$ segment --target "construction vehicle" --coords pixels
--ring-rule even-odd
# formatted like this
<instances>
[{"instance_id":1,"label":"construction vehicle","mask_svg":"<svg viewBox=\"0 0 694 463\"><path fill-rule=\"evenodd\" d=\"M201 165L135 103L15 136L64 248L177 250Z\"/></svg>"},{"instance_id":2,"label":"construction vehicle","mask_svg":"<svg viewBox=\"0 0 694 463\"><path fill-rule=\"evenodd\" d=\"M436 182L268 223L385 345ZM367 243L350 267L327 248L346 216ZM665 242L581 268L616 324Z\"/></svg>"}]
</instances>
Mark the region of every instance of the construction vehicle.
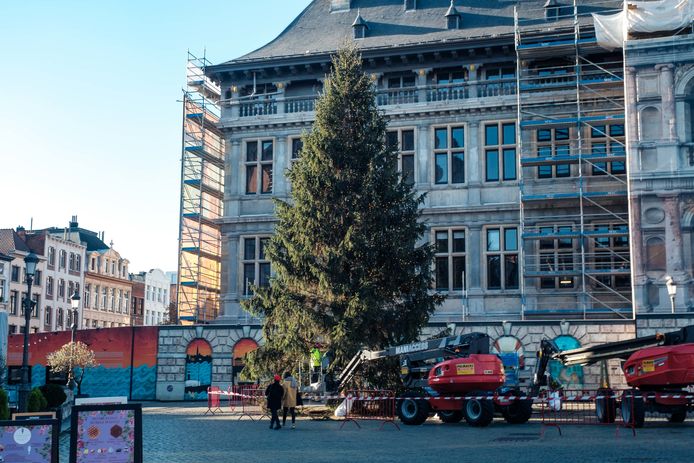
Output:
<instances>
[{"instance_id":1,"label":"construction vehicle","mask_svg":"<svg viewBox=\"0 0 694 463\"><path fill-rule=\"evenodd\" d=\"M646 411L668 414L670 422L683 422L686 418L687 412L692 410L691 393L682 389L694 385L694 324L676 331L636 338L632 340L613 342L588 347L562 351L550 340L541 340L541 349L538 353L538 363L531 392L537 393L540 387L548 385L547 368L550 360L559 360L564 366L579 365L588 365L612 359L623 359L622 369L627 383L632 389L626 390L618 397L608 384L605 367L605 380L598 392L596 400L596 414L599 421L603 423L615 422L617 407L621 410L621 416L624 423L634 427L643 427Z\"/></svg>"},{"instance_id":2,"label":"construction vehicle","mask_svg":"<svg viewBox=\"0 0 694 463\"><path fill-rule=\"evenodd\" d=\"M524 423L530 418L532 411L532 400L519 400L520 390L514 387L505 387L504 367L499 357L490 353L490 337L482 333L472 333L464 335L453 336L391 347L380 351L361 350L352 358L339 377L339 389L344 388L358 371L363 362L386 358L399 357L402 384L407 389L396 399L396 414L405 425L420 425L434 412L445 423L456 423L463 419L472 426L487 426L492 422L495 412L500 413L510 423Z\"/></svg>"}]
</instances>

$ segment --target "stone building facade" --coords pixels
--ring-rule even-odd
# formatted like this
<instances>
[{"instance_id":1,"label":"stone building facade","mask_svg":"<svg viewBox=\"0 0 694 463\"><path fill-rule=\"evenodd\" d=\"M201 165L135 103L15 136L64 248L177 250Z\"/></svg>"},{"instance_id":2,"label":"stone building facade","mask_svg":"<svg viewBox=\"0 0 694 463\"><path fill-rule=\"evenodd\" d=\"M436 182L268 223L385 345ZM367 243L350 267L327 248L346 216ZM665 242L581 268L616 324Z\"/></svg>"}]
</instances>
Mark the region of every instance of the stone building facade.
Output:
<instances>
[{"instance_id":1,"label":"stone building facade","mask_svg":"<svg viewBox=\"0 0 694 463\"><path fill-rule=\"evenodd\" d=\"M58 331L71 329L73 313L71 303L71 297L75 292L82 297L82 290L84 286L84 267L86 248L83 244L69 241L66 230L62 236L56 233L50 233L47 229L30 232L23 232L24 238L31 249L45 260L46 269L43 286L44 291L43 298L45 302L41 323L42 327L41 331ZM78 328L83 325L78 319ZM78 318L82 312L78 311Z\"/></svg>"},{"instance_id":2,"label":"stone building facade","mask_svg":"<svg viewBox=\"0 0 694 463\"><path fill-rule=\"evenodd\" d=\"M628 41L626 49L626 69L627 115L630 144L630 199L634 226L631 234L634 275L634 302L638 313L665 312L684 313L694 311L694 47L694 33L668 37L646 38ZM668 282L674 294L674 301L669 297Z\"/></svg>"},{"instance_id":3,"label":"stone building facade","mask_svg":"<svg viewBox=\"0 0 694 463\"><path fill-rule=\"evenodd\" d=\"M7 298L8 329L10 334L23 333L25 328L24 311L23 302L27 295L26 272L24 258L32 251L23 238L24 229L19 227L17 231L10 229L0 229L0 253L12 258L11 262L3 262L7 273L8 287ZM37 266L31 293L32 301L37 302L30 319L30 332L35 333L41 331L43 327L42 319L44 312L44 278L46 270L46 259L39 255L39 262Z\"/></svg>"}]
</instances>

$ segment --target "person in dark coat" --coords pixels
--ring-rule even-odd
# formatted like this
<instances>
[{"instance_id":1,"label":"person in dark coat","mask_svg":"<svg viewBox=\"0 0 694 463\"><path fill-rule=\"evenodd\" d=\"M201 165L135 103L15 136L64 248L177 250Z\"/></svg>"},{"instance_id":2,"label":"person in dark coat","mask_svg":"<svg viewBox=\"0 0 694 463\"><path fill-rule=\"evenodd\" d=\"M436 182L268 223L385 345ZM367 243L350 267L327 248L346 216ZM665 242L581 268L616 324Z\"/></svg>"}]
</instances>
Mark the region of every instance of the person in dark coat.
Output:
<instances>
[{"instance_id":1,"label":"person in dark coat","mask_svg":"<svg viewBox=\"0 0 694 463\"><path fill-rule=\"evenodd\" d=\"M281 428L278 414L278 410L282 407L282 401L284 393L284 389L280 383L281 379L279 375L274 375L274 382L267 387L265 393L267 400L267 406L271 413L270 429L274 429L273 428L273 424L277 424L274 427L277 430Z\"/></svg>"}]
</instances>

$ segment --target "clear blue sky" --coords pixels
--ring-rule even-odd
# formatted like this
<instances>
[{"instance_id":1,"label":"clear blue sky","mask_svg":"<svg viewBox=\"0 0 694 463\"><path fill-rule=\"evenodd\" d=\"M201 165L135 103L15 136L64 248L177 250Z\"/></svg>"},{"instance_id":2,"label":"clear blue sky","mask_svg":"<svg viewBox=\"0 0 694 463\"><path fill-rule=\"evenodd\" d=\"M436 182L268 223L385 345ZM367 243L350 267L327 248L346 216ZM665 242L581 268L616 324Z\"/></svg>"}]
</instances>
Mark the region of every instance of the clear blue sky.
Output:
<instances>
[{"instance_id":1,"label":"clear blue sky","mask_svg":"<svg viewBox=\"0 0 694 463\"><path fill-rule=\"evenodd\" d=\"M29 227L32 217L34 228L66 225L72 215L77 215L81 226L105 233L106 242L114 241L114 248L131 261L132 272L158 267L168 271L176 269L177 257L181 137L181 89L185 82L186 50L199 54L206 48L208 58L215 63L238 57L274 39L307 5L310 0L187 0L0 0L0 87L3 93L0 114L0 228Z\"/></svg>"}]
</instances>

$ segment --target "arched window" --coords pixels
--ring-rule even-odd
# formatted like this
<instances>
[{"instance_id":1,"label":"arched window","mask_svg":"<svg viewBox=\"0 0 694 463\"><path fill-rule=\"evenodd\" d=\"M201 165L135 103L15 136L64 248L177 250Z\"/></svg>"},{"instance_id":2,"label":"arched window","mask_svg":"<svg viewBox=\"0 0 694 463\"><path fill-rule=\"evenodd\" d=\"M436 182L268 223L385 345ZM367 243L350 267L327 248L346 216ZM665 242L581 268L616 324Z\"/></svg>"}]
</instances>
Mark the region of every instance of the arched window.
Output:
<instances>
[{"instance_id":1,"label":"arched window","mask_svg":"<svg viewBox=\"0 0 694 463\"><path fill-rule=\"evenodd\" d=\"M582 388L584 380L583 367L579 365L567 366L562 365L558 360L551 360L549 364L549 371L552 377L566 389L573 389ZM575 349L581 347L581 343L574 337L570 335L560 335L553 340L560 351Z\"/></svg>"},{"instance_id":2,"label":"arched window","mask_svg":"<svg viewBox=\"0 0 694 463\"><path fill-rule=\"evenodd\" d=\"M640 112L640 141L650 141L662 139L662 128L661 123L660 110L654 107L647 107Z\"/></svg>"},{"instance_id":3,"label":"arched window","mask_svg":"<svg viewBox=\"0 0 694 463\"><path fill-rule=\"evenodd\" d=\"M646 245L646 270L651 271L666 271L666 250L664 240L658 237L648 238Z\"/></svg>"}]
</instances>

